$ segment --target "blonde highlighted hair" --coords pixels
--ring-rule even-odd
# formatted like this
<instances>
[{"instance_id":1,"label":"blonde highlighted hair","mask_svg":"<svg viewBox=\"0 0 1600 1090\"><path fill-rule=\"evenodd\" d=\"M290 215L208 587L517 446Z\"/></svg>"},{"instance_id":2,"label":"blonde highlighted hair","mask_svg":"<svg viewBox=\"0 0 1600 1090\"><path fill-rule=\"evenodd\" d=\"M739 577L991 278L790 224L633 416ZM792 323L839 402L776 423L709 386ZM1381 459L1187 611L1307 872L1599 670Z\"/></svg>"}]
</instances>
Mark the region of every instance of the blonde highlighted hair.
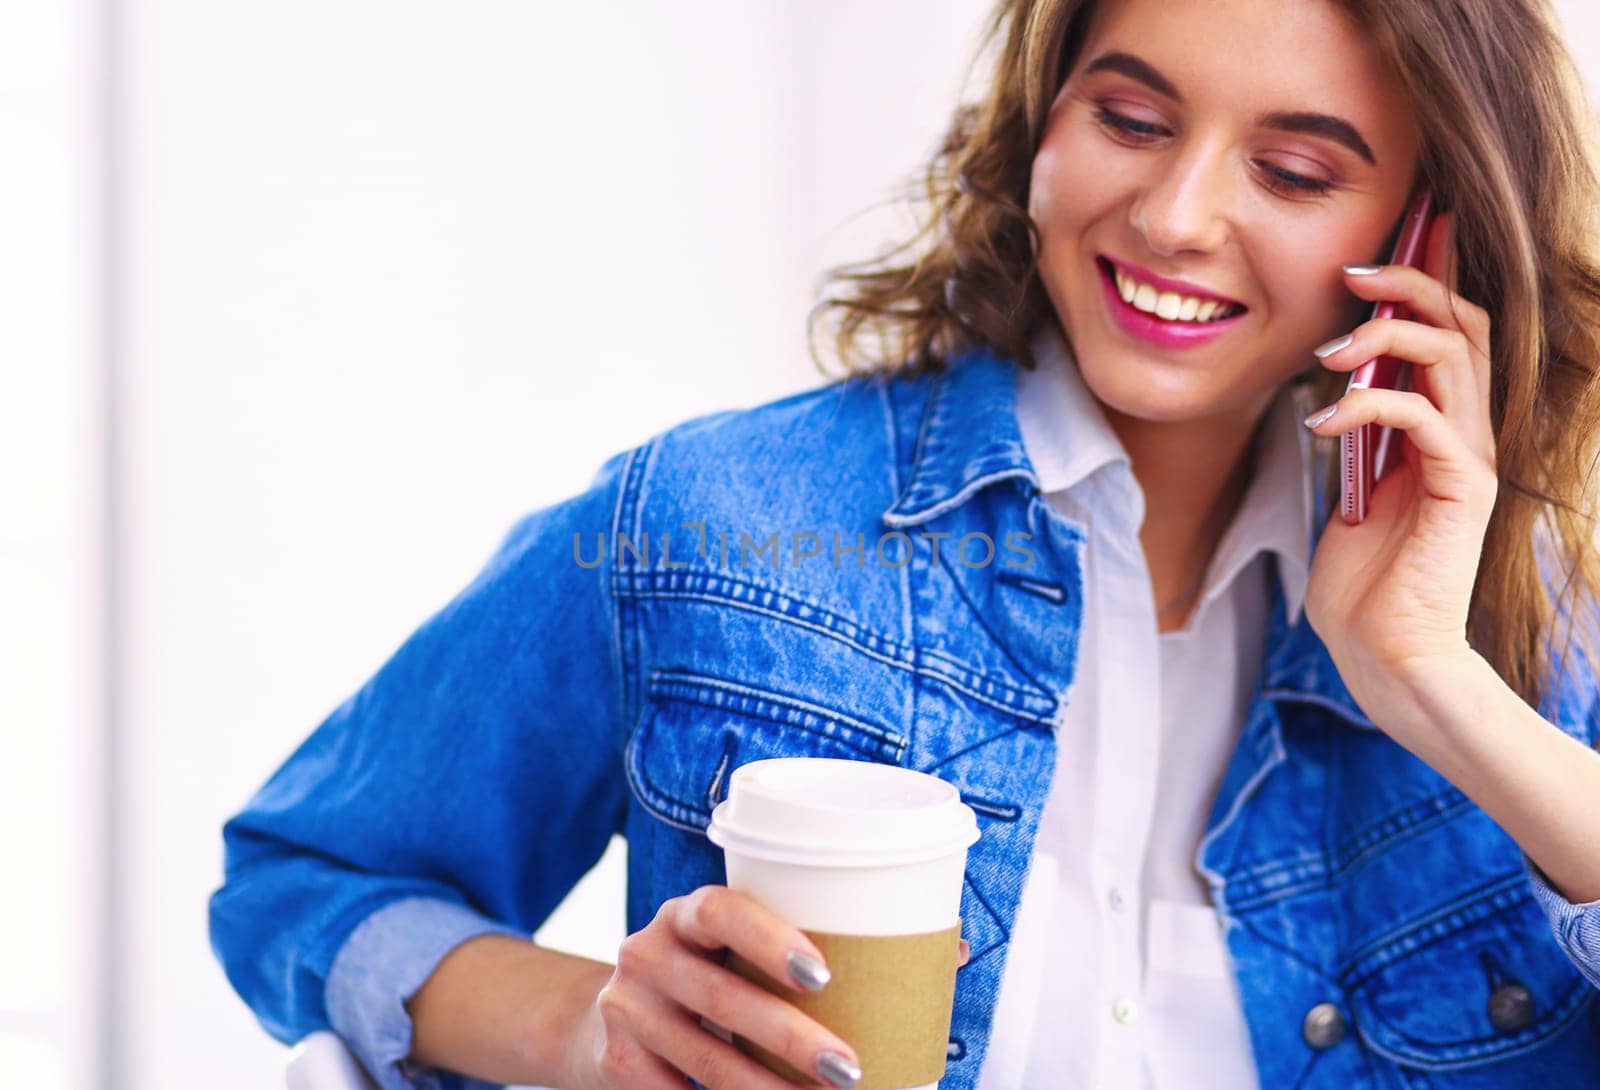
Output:
<instances>
[{"instance_id":1,"label":"blonde highlighted hair","mask_svg":"<svg viewBox=\"0 0 1600 1090\"><path fill-rule=\"evenodd\" d=\"M1594 610L1600 587L1594 532L1596 442L1600 427L1600 244L1595 217L1600 201L1593 112L1548 0L1336 0L1363 26L1403 80L1423 133L1422 180L1433 187L1439 207L1455 213L1459 293L1487 309L1492 321L1492 415L1500 490L1487 532L1468 620L1468 640L1523 699L1537 708L1576 639L1591 671L1600 671ZM862 372L923 372L980 345L1032 367L1029 345L1042 322L1056 320L1036 271L1037 229L1026 211L1031 170L1048 111L1084 40L1094 0L1001 0L986 24L977 57L994 54L981 99L958 105L940 145L909 195L919 215L913 235L877 259L829 269L808 324L808 340L819 367ZM1318 405L1338 397L1345 375L1323 370L1312 378ZM828 325L829 363L818 352L818 341Z\"/></svg>"}]
</instances>

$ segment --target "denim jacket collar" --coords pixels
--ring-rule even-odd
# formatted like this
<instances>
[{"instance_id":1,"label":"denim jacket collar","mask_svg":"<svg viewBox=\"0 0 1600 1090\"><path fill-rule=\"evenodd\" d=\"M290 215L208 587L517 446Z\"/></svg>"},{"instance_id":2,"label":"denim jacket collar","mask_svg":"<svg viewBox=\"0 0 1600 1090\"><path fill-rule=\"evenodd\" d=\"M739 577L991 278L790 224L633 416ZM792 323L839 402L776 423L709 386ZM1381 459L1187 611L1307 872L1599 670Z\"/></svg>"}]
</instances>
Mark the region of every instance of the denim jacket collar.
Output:
<instances>
[{"instance_id":1,"label":"denim jacket collar","mask_svg":"<svg viewBox=\"0 0 1600 1090\"><path fill-rule=\"evenodd\" d=\"M1303 615L1298 623L1291 627L1285 623L1282 589L1274 566L1272 581L1273 606L1260 685L1260 696L1270 699L1317 705L1335 712L1350 726L1367 730L1381 729L1363 711L1350 693L1325 646Z\"/></svg>"},{"instance_id":2,"label":"denim jacket collar","mask_svg":"<svg viewBox=\"0 0 1600 1090\"><path fill-rule=\"evenodd\" d=\"M935 379L916 443L912 467L895 502L881 516L885 524L898 529L919 525L957 508L982 489L1007 479L1024 481L1030 497L1038 493L1039 481L1025 451L1017 416L1014 364L981 347L951 362ZM1354 700L1326 649L1302 613L1297 624L1287 625L1282 583L1273 564L1271 620L1260 684L1261 696L1278 701L1293 701L1323 706L1355 728L1379 730ZM1319 474L1313 542L1317 540L1327 517Z\"/></svg>"},{"instance_id":3,"label":"denim jacket collar","mask_svg":"<svg viewBox=\"0 0 1600 1090\"><path fill-rule=\"evenodd\" d=\"M917 440L911 471L896 501L881 517L886 524L898 528L920 525L958 506L983 488L1006 479L1023 479L1033 492L1038 489L1038 479L1028 459L1017 420L1014 364L982 348L951 362L935 379Z\"/></svg>"}]
</instances>

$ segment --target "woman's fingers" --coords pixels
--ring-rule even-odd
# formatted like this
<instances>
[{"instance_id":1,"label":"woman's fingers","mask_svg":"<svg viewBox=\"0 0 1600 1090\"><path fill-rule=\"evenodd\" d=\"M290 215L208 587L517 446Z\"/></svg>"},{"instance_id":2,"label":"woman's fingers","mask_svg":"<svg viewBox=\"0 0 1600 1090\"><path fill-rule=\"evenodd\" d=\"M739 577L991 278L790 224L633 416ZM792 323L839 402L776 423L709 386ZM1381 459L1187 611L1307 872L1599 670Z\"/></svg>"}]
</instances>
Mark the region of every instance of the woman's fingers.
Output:
<instances>
[{"instance_id":1,"label":"woman's fingers","mask_svg":"<svg viewBox=\"0 0 1600 1090\"><path fill-rule=\"evenodd\" d=\"M633 1090L688 1090L684 1074L661 1057L633 1032L630 1020L630 1032L616 1034L609 1042L597 1065L597 1072L607 1087L626 1087ZM608 1017L616 1018L617 992L607 989L601 993L607 1005ZM635 1011L625 1017L636 1017Z\"/></svg>"},{"instance_id":2,"label":"woman's fingers","mask_svg":"<svg viewBox=\"0 0 1600 1090\"><path fill-rule=\"evenodd\" d=\"M671 929L684 942L709 954L728 947L772 978L798 991L815 991L827 982L828 976L823 955L805 934L747 895L722 885L707 885L665 903L662 910L672 907ZM791 960L790 954L799 954L812 962L819 975L812 975L812 966Z\"/></svg>"},{"instance_id":3,"label":"woman's fingers","mask_svg":"<svg viewBox=\"0 0 1600 1090\"><path fill-rule=\"evenodd\" d=\"M695 1079L710 1090L795 1090L795 1085L763 1067L738 1049L710 1032L689 1012L658 994L646 989L619 989L618 996L611 1001L617 1009L616 1014L639 1044L672 1068Z\"/></svg>"},{"instance_id":4,"label":"woman's fingers","mask_svg":"<svg viewBox=\"0 0 1600 1090\"><path fill-rule=\"evenodd\" d=\"M1348 342L1330 351L1326 345L1316 349L1324 365L1334 370L1349 371L1380 355L1390 355L1430 369L1443 368L1449 373L1439 376L1434 388L1442 394L1449 390L1458 409L1464 400L1468 405L1476 402L1475 389L1470 370L1469 346L1463 334L1456 330L1439 328L1403 319L1370 319L1350 332ZM1440 409L1449 415L1449 407L1441 404Z\"/></svg>"},{"instance_id":5,"label":"woman's fingers","mask_svg":"<svg viewBox=\"0 0 1600 1090\"><path fill-rule=\"evenodd\" d=\"M1440 280L1416 267L1407 265L1380 265L1377 272L1345 273L1345 283L1354 294L1367 300L1403 302L1418 319L1443 328L1461 330L1480 352L1487 354L1490 319L1486 310L1461 296Z\"/></svg>"},{"instance_id":6,"label":"woman's fingers","mask_svg":"<svg viewBox=\"0 0 1600 1090\"><path fill-rule=\"evenodd\" d=\"M1454 423L1475 450L1492 463L1494 447L1487 388L1481 388L1470 342L1460 330L1440 328L1405 319L1372 319L1353 330L1348 343L1330 350L1328 345L1318 349L1324 366L1337 371L1351 371L1377 356L1388 355L1427 370L1425 376L1412 382L1425 392L1443 415Z\"/></svg>"},{"instance_id":7,"label":"woman's fingers","mask_svg":"<svg viewBox=\"0 0 1600 1090\"><path fill-rule=\"evenodd\" d=\"M1487 401L1490 384L1491 319L1485 309L1459 295L1444 283L1418 268L1404 265L1383 265L1374 273L1345 273L1346 286L1359 297L1376 302L1385 300L1405 303L1416 320L1441 329L1458 332L1465 338L1471 350L1469 356L1475 385Z\"/></svg>"},{"instance_id":8,"label":"woman's fingers","mask_svg":"<svg viewBox=\"0 0 1600 1090\"><path fill-rule=\"evenodd\" d=\"M1411 391L1368 389L1348 392L1336 403L1334 412L1311 427L1317 434L1334 437L1371 422L1402 430L1422 457L1420 483L1434 498L1474 505L1485 504L1492 507L1497 488L1497 479L1492 464L1475 452L1439 410L1424 395Z\"/></svg>"},{"instance_id":9,"label":"woman's fingers","mask_svg":"<svg viewBox=\"0 0 1600 1090\"><path fill-rule=\"evenodd\" d=\"M682 1082L685 1075L711 1090L797 1090L796 1086L765 1067L728 1040L734 1034L759 1046L804 1074L802 1083L856 1086L862 1076L859 1059L848 1044L781 995L771 993L720 963L722 953L732 950L772 978L797 990L816 991L829 979L820 949L804 934L748 895L714 883L662 903L650 925L623 940L611 981L599 992L586 1020L586 1034L574 1050L575 1085L606 1090L660 1085L664 1077Z\"/></svg>"},{"instance_id":10,"label":"woman's fingers","mask_svg":"<svg viewBox=\"0 0 1600 1090\"><path fill-rule=\"evenodd\" d=\"M814 991L825 985L829 977L820 951L804 933L746 894L721 885L707 885L665 903L657 917L674 941L625 942L617 965L648 984L653 992L769 1050L800 1070L826 1078L818 1062L829 1052L859 1076L859 1060L850 1045L791 1003L711 960L723 950L732 950L768 976L798 991Z\"/></svg>"},{"instance_id":11,"label":"woman's fingers","mask_svg":"<svg viewBox=\"0 0 1600 1090\"><path fill-rule=\"evenodd\" d=\"M682 946L676 951L658 948L646 958L660 957L662 963L638 967L653 980L662 994L689 1010L702 1014L718 1026L758 1044L805 1072L819 1073L818 1062L823 1051L831 1051L854 1063L859 1062L849 1044L789 1002Z\"/></svg>"}]
</instances>

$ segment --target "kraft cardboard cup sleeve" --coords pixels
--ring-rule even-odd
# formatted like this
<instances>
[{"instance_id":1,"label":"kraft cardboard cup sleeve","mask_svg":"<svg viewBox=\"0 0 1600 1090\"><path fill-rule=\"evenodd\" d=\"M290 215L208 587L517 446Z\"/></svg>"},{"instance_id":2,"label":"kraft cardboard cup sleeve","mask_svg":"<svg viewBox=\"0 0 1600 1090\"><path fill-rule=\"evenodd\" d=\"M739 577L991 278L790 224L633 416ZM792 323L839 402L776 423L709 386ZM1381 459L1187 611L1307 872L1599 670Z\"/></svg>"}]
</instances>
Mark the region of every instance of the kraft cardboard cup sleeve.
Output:
<instances>
[{"instance_id":1,"label":"kraft cardboard cup sleeve","mask_svg":"<svg viewBox=\"0 0 1600 1090\"><path fill-rule=\"evenodd\" d=\"M858 1090L935 1090L945 1070L961 930L960 903L967 851L979 838L976 817L950 782L909 769L864 761L799 757L753 761L733 771L727 799L715 807L707 835L724 850L729 887L746 893L807 934L823 953L832 979L820 992L806 993L773 979L730 950L727 967L787 1000L847 1041L859 1056L863 1075ZM732 1043L774 1072L800 1085L825 1085L811 1071L800 1071L752 1041L731 1034Z\"/></svg>"}]
</instances>

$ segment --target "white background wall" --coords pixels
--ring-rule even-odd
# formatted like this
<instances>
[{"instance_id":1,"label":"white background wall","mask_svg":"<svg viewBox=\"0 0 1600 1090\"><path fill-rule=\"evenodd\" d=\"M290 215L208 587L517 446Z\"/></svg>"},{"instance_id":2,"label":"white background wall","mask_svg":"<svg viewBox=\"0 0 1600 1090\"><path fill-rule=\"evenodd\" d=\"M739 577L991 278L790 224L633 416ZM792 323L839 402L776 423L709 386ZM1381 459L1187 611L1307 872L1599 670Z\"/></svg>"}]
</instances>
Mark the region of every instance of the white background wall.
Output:
<instances>
[{"instance_id":1,"label":"white background wall","mask_svg":"<svg viewBox=\"0 0 1600 1090\"><path fill-rule=\"evenodd\" d=\"M95 743L106 694L102 654L105 582L98 564L105 517L95 473L103 457L105 401L101 385L105 163L96 115L102 83L97 19L88 2L33 3L0 1L0 876L0 1081L52 1090L84 1090L97 1084L96 1039L101 1007L98 986L106 945L102 929L102 824L108 809L102 759Z\"/></svg>"},{"instance_id":2,"label":"white background wall","mask_svg":"<svg viewBox=\"0 0 1600 1090\"><path fill-rule=\"evenodd\" d=\"M610 4L131 1L125 21L124 314L127 623L123 848L131 884L120 931L127 954L127 1087L275 1087L282 1056L227 987L206 944L204 902L220 878L219 826L308 732L473 575L518 515L581 489L604 458L691 414L758 402L818 381L804 348L804 315L835 224L877 200L927 153L956 94L962 48L979 6L970 2ZM621 841L539 940L610 961L623 934Z\"/></svg>"},{"instance_id":3,"label":"white background wall","mask_svg":"<svg viewBox=\"0 0 1600 1090\"><path fill-rule=\"evenodd\" d=\"M205 900L220 878L219 827L294 746L471 577L516 517L582 487L602 459L689 415L761 401L819 381L804 351L804 319L816 275L831 261L867 256L904 221L891 210L844 222L886 196L926 158L954 100L984 4L973 0L696 0L695 4L414 3L200 0L40 3L0 2L0 135L8 198L0 211L0 501L0 747L0 857L12 882L0 902L0 1072L31 1090L277 1088L283 1055L229 990L206 945ZM609 959L623 934L621 841L538 935L556 947ZM120 884L114 919L115 973L102 973L100 838L108 799ZM1600 14L1572 0L1559 5L1588 72L1600 70ZM115 1009L118 1050L103 1075L91 1048L105 1010ZM118 740L108 755L100 729L109 700ZM110 492L98 475L104 442L115 450ZM111 531L113 580L103 580L98 547Z\"/></svg>"}]
</instances>

